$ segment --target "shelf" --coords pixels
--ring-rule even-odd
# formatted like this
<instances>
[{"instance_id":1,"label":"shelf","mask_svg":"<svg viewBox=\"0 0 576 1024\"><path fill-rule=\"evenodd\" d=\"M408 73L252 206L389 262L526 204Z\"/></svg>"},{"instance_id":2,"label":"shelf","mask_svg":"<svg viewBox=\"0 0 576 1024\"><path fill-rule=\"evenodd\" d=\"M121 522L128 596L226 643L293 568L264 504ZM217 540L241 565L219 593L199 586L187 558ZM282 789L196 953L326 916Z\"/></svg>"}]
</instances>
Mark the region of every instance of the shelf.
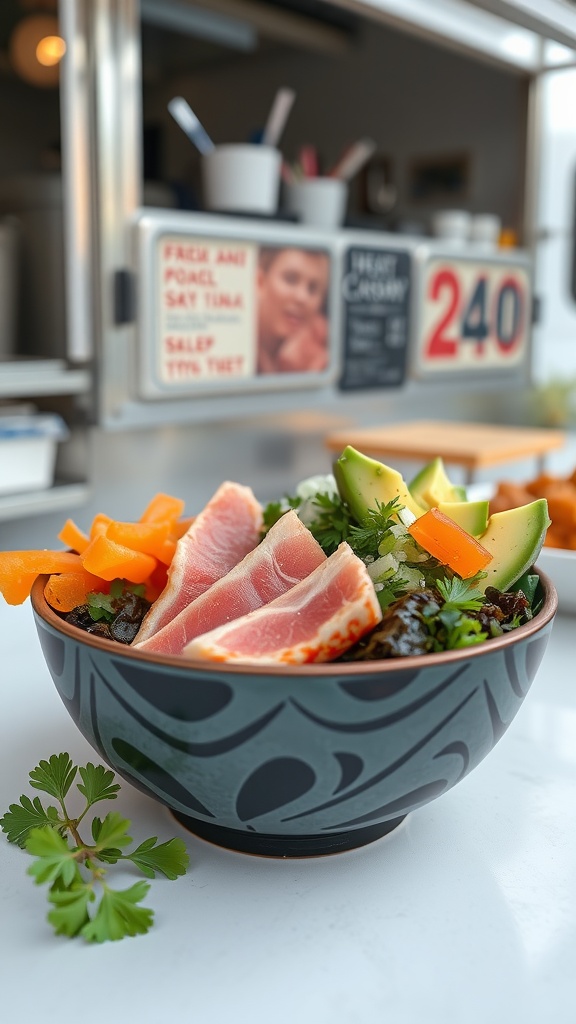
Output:
<instances>
[{"instance_id":1,"label":"shelf","mask_svg":"<svg viewBox=\"0 0 576 1024\"><path fill-rule=\"evenodd\" d=\"M87 369L69 369L64 360L28 359L0 360L0 398L18 398L51 395L59 396L83 393L89 391L91 376Z\"/></svg>"},{"instance_id":2,"label":"shelf","mask_svg":"<svg viewBox=\"0 0 576 1024\"><path fill-rule=\"evenodd\" d=\"M0 495L0 520L12 520L22 517L44 514L84 504L88 499L90 492L89 485L85 482L58 482L49 489L16 494Z\"/></svg>"}]
</instances>

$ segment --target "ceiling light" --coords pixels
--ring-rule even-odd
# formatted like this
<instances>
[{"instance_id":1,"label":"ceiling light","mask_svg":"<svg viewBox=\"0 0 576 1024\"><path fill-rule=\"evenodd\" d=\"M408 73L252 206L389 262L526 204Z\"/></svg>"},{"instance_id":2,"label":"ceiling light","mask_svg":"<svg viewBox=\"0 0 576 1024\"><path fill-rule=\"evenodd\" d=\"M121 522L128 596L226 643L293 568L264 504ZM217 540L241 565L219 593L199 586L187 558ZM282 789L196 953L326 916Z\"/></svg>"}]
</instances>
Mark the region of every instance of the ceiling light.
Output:
<instances>
[{"instance_id":1,"label":"ceiling light","mask_svg":"<svg viewBox=\"0 0 576 1024\"><path fill-rule=\"evenodd\" d=\"M10 38L9 51L10 62L16 73L29 84L40 87L53 87L59 83L59 63L65 52L65 44L59 33L58 18L48 15L29 15L17 23Z\"/></svg>"},{"instance_id":2,"label":"ceiling light","mask_svg":"<svg viewBox=\"0 0 576 1024\"><path fill-rule=\"evenodd\" d=\"M60 36L54 35L43 36L36 48L36 58L40 64L46 67L52 67L58 64L66 51L66 45L64 41Z\"/></svg>"}]
</instances>

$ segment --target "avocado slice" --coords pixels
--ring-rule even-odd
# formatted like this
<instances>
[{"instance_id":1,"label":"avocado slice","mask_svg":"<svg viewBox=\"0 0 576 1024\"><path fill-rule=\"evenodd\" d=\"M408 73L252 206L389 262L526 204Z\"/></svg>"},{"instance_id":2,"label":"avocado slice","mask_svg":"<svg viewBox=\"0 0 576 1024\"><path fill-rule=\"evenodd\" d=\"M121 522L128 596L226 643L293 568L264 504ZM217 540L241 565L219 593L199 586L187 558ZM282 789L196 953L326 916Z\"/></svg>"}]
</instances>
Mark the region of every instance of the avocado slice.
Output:
<instances>
[{"instance_id":1,"label":"avocado slice","mask_svg":"<svg viewBox=\"0 0 576 1024\"><path fill-rule=\"evenodd\" d=\"M426 510L432 507L437 507L440 502L455 502L466 501L466 489L461 486L452 484L447 475L442 458L438 456L424 466L408 485L410 493L416 502Z\"/></svg>"},{"instance_id":2,"label":"avocado slice","mask_svg":"<svg viewBox=\"0 0 576 1024\"><path fill-rule=\"evenodd\" d=\"M547 529L551 522L546 499L541 498L523 506L495 513L490 517L486 531L476 539L492 554L493 558L486 568L487 578L482 580L479 589L484 590L487 586L492 586L502 591L509 589L535 562L543 545Z\"/></svg>"},{"instance_id":3,"label":"avocado slice","mask_svg":"<svg viewBox=\"0 0 576 1024\"><path fill-rule=\"evenodd\" d=\"M478 500L476 501L443 501L438 503L437 509L449 517L468 533L477 538L486 531L489 519L489 500Z\"/></svg>"},{"instance_id":4,"label":"avocado slice","mask_svg":"<svg viewBox=\"0 0 576 1024\"><path fill-rule=\"evenodd\" d=\"M347 446L334 464L333 469L340 496L347 504L356 520L362 525L366 520L368 512L376 509L376 502L386 504L396 497L418 519L425 511L412 496L402 475L397 471L386 465L363 454L351 446Z\"/></svg>"}]
</instances>

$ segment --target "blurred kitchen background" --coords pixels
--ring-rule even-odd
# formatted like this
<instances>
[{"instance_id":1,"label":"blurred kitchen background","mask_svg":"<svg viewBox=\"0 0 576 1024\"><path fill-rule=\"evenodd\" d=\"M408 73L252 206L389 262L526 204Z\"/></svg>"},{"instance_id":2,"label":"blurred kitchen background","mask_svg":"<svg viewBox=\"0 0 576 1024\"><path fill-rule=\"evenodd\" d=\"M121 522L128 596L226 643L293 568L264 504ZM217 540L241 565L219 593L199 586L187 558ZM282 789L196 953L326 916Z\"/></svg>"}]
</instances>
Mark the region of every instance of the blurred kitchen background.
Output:
<instances>
[{"instance_id":1,"label":"blurred kitchen background","mask_svg":"<svg viewBox=\"0 0 576 1024\"><path fill-rule=\"evenodd\" d=\"M51 546L67 514L84 524L100 509L127 519L137 516L153 492L161 490L183 496L191 513L201 507L224 478L250 484L263 502L291 490L298 479L331 467L325 437L331 430L428 418L565 428L572 437L576 415L576 285L574 219L576 172L576 4L545 0L537 8L523 0L370 0L140 0L1 0L0 16L0 549ZM172 96L185 97L216 144L254 140L264 125L275 93L284 86L295 90L295 100L279 145L288 164L298 161L303 145L314 146L321 174L333 166L346 146L363 137L375 141L374 154L350 182L345 220L337 235L379 245L405 245L415 260L420 243L434 244L435 216L444 209L498 218L495 257L528 264L532 281L526 351L514 372L419 373L414 347L419 314L416 270L405 376L394 386L341 388L341 368L315 386L234 389L151 398L141 386L141 350L156 325L142 322L142 304L154 284L141 257L134 215L148 209L186 226L205 213L200 156L166 108ZM10 485L17 433L41 414L48 425L55 458L54 476L37 486ZM268 240L293 222L280 203L277 217L263 219ZM343 359L345 318L336 313L335 364ZM38 62L38 41L53 37L43 64ZM242 229L243 217L230 217L230 238ZM3 432L1 420L21 416ZM59 37L68 45L63 57L58 50ZM550 457L560 469L562 452Z\"/></svg>"}]
</instances>

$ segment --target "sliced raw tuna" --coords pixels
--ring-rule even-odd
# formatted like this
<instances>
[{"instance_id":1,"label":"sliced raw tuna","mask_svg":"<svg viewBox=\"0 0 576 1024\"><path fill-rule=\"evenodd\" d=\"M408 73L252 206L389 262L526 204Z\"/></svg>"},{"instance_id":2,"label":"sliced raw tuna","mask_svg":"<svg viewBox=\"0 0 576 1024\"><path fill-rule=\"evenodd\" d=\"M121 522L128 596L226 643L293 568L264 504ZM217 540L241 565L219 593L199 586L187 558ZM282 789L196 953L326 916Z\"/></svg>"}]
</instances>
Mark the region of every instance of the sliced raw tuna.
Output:
<instances>
[{"instance_id":1,"label":"sliced raw tuna","mask_svg":"<svg viewBox=\"0 0 576 1024\"><path fill-rule=\"evenodd\" d=\"M136 641L136 646L144 650L179 655L192 639L238 617L243 616L269 602L292 588L327 559L321 547L301 521L295 511L291 510L283 515L269 531L261 543L245 556L234 568L188 605L169 623L142 643Z\"/></svg>"},{"instance_id":2,"label":"sliced raw tuna","mask_svg":"<svg viewBox=\"0 0 576 1024\"><path fill-rule=\"evenodd\" d=\"M334 660L380 621L382 614L373 585L363 562L352 551L348 544L342 543L337 550L307 577L286 593L259 609L196 638L184 648L183 655L188 658L226 662L241 662L255 664L299 664Z\"/></svg>"},{"instance_id":3,"label":"sliced raw tuna","mask_svg":"<svg viewBox=\"0 0 576 1024\"><path fill-rule=\"evenodd\" d=\"M168 623L186 606L207 590L214 582L222 577L258 544L262 527L262 508L250 488L231 482L224 482L179 541L169 569L167 585L145 616L134 643L143 642Z\"/></svg>"}]
</instances>

